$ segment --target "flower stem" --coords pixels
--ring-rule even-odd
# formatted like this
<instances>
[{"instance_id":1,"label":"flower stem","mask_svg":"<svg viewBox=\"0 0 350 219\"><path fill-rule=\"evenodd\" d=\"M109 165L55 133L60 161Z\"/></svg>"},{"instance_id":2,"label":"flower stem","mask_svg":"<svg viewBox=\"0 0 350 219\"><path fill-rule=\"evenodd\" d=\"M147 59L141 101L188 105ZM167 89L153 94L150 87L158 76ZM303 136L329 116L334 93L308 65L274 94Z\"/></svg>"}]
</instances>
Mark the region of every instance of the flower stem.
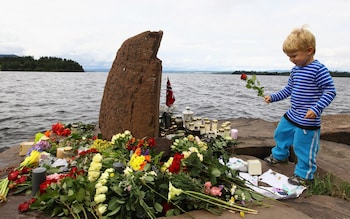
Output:
<instances>
[{"instance_id":1,"label":"flower stem","mask_svg":"<svg viewBox=\"0 0 350 219\"><path fill-rule=\"evenodd\" d=\"M195 219L195 218L183 209L181 207L170 200L169 202L170 202L183 212L183 213L187 215L193 219ZM167 197L166 197L160 193L156 191L148 185L145 183L143 183L143 184L156 194L163 198L165 200L167 200Z\"/></svg>"},{"instance_id":2,"label":"flower stem","mask_svg":"<svg viewBox=\"0 0 350 219\"><path fill-rule=\"evenodd\" d=\"M232 204L229 203L217 198L203 194L198 192L190 191L184 191L184 193L192 197L199 199L208 203L214 204L214 205L222 207L228 209L238 211L236 210L243 211L246 213L257 214L258 212L257 210L246 208L238 205Z\"/></svg>"}]
</instances>

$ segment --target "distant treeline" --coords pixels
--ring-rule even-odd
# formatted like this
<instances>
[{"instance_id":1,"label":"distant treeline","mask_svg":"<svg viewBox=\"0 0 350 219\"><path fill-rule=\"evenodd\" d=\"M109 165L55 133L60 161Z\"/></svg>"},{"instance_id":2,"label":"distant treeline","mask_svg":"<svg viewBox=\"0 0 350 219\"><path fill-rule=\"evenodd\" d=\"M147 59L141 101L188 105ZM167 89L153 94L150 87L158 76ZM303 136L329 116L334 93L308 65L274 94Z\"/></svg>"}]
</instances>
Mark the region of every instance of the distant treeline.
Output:
<instances>
[{"instance_id":1,"label":"distant treeline","mask_svg":"<svg viewBox=\"0 0 350 219\"><path fill-rule=\"evenodd\" d=\"M83 68L80 64L76 62L71 60L54 57L42 57L36 60L31 56L24 56L22 57L18 56L14 56L8 55L10 56L0 56L0 71L34 71L57 72L84 72Z\"/></svg>"},{"instance_id":2,"label":"distant treeline","mask_svg":"<svg viewBox=\"0 0 350 219\"><path fill-rule=\"evenodd\" d=\"M240 74L244 73L250 75L254 74L259 75L288 75L291 73L289 72L282 72L264 71L235 71L231 74ZM348 72L330 71L332 77L350 77L350 73Z\"/></svg>"}]
</instances>

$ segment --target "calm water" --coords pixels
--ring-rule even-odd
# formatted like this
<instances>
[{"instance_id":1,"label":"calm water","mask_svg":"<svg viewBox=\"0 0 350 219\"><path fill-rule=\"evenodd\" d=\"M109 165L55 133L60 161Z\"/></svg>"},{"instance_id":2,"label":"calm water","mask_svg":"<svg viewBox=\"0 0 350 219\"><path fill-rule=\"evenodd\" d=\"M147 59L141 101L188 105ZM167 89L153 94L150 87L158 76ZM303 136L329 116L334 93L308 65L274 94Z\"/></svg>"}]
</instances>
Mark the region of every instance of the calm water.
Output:
<instances>
[{"instance_id":1,"label":"calm water","mask_svg":"<svg viewBox=\"0 0 350 219\"><path fill-rule=\"evenodd\" d=\"M108 73L64 73L30 72L0 72L1 83L0 102L0 148L13 146L29 139L37 132L50 129L52 124L57 122L70 123L80 121L86 123L98 123L100 105ZM270 121L278 121L289 106L289 101L285 100L279 103L265 104L262 98L256 96L256 91L245 89L245 82L240 80L240 75L197 73L163 73L161 92L161 106L165 105L166 77L170 79L176 100L174 104L175 109L174 114L181 114L187 105L192 108L196 116L206 117L210 119L218 119L222 120L236 118L258 118ZM333 103L325 110L323 115L328 114L350 113L349 105L350 101L350 90L348 86L350 78L334 78L337 90L337 96ZM265 95L278 90L286 84L288 76L262 76L258 75L258 79L265 88Z\"/></svg>"}]
</instances>

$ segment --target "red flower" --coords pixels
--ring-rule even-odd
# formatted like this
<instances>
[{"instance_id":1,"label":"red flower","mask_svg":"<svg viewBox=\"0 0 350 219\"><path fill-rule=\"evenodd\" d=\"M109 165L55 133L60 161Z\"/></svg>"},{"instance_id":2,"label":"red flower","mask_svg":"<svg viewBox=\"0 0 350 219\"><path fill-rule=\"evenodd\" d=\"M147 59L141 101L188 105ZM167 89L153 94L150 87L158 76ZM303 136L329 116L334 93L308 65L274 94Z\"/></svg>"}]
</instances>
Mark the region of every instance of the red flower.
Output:
<instances>
[{"instance_id":1,"label":"red flower","mask_svg":"<svg viewBox=\"0 0 350 219\"><path fill-rule=\"evenodd\" d=\"M69 136L71 134L71 130L68 128L67 128L62 131L61 136Z\"/></svg>"},{"instance_id":2,"label":"red flower","mask_svg":"<svg viewBox=\"0 0 350 219\"><path fill-rule=\"evenodd\" d=\"M165 202L161 205L163 206L163 211L162 211L165 215L167 211L174 208L174 207L171 203Z\"/></svg>"},{"instance_id":3,"label":"red flower","mask_svg":"<svg viewBox=\"0 0 350 219\"><path fill-rule=\"evenodd\" d=\"M155 138L150 138L147 140L149 147L152 147L156 145Z\"/></svg>"},{"instance_id":4,"label":"red flower","mask_svg":"<svg viewBox=\"0 0 350 219\"><path fill-rule=\"evenodd\" d=\"M183 154L176 153L173 158L173 161L168 170L170 171L168 172L175 173L179 173L181 168L181 159L185 158Z\"/></svg>"},{"instance_id":5,"label":"red flower","mask_svg":"<svg viewBox=\"0 0 350 219\"><path fill-rule=\"evenodd\" d=\"M23 174L21 177L16 180L17 184L22 184L23 183L27 180L27 176L23 176Z\"/></svg>"},{"instance_id":6,"label":"red flower","mask_svg":"<svg viewBox=\"0 0 350 219\"><path fill-rule=\"evenodd\" d=\"M51 180L46 180L42 183L40 184L39 188L40 194L41 194L45 193L47 188L53 183L57 183L58 180L57 179L53 179Z\"/></svg>"},{"instance_id":7,"label":"red flower","mask_svg":"<svg viewBox=\"0 0 350 219\"><path fill-rule=\"evenodd\" d=\"M241 75L241 80L247 80L247 74L243 73Z\"/></svg>"},{"instance_id":8,"label":"red flower","mask_svg":"<svg viewBox=\"0 0 350 219\"><path fill-rule=\"evenodd\" d=\"M65 128L63 124L58 122L59 123L57 123L53 125L52 126L52 132L60 136L67 136L71 134L71 130L69 128Z\"/></svg>"},{"instance_id":9,"label":"red flower","mask_svg":"<svg viewBox=\"0 0 350 219\"><path fill-rule=\"evenodd\" d=\"M31 170L32 169L26 166L24 166L21 171L21 174L26 174L30 173Z\"/></svg>"},{"instance_id":10,"label":"red flower","mask_svg":"<svg viewBox=\"0 0 350 219\"><path fill-rule=\"evenodd\" d=\"M36 200L37 199L34 198L30 199L30 200L23 203L19 205L18 210L22 213L28 211L31 204L33 204Z\"/></svg>"},{"instance_id":11,"label":"red flower","mask_svg":"<svg viewBox=\"0 0 350 219\"><path fill-rule=\"evenodd\" d=\"M18 209L21 213L25 212L29 210L30 204L27 202L23 202L25 203L20 204L18 208Z\"/></svg>"},{"instance_id":12,"label":"red flower","mask_svg":"<svg viewBox=\"0 0 350 219\"><path fill-rule=\"evenodd\" d=\"M13 181L17 179L19 175L19 170L13 170L15 171L11 171L8 175L8 180Z\"/></svg>"}]
</instances>

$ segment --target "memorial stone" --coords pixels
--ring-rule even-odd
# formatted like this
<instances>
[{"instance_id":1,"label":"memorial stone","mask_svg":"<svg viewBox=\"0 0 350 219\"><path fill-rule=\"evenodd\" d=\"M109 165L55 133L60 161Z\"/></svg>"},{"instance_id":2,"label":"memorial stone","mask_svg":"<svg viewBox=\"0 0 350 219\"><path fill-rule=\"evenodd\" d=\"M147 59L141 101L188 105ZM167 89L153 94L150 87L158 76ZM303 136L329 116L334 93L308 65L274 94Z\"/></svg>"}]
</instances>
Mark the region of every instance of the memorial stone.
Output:
<instances>
[{"instance_id":1,"label":"memorial stone","mask_svg":"<svg viewBox=\"0 0 350 219\"><path fill-rule=\"evenodd\" d=\"M110 140L113 135L124 132L126 130L131 131L132 135L137 138L148 137L157 137L159 134L159 112L162 64L161 60L157 58L157 53L159 49L163 33L162 31L154 32L146 31L128 39L124 42L118 51L115 59L109 72L105 86L100 108L99 121L99 126L103 140L104 139Z\"/></svg>"}]
</instances>

